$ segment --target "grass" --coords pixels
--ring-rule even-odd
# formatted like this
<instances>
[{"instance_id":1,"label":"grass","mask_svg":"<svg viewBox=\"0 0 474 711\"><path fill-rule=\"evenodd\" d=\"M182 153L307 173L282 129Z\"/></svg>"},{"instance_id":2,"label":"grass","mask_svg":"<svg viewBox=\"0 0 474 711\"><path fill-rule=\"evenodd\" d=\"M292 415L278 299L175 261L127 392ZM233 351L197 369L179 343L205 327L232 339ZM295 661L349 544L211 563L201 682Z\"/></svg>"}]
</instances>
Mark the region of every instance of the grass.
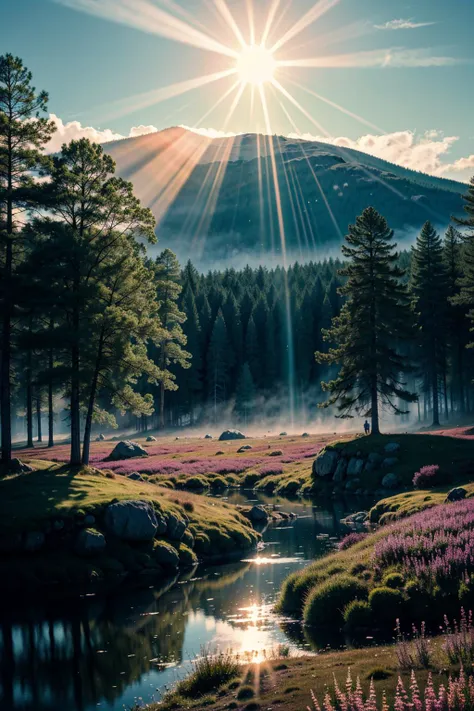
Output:
<instances>
[{"instance_id":1,"label":"grass","mask_svg":"<svg viewBox=\"0 0 474 711\"><path fill-rule=\"evenodd\" d=\"M333 684L334 677L344 689L349 666L354 682L359 677L363 691L368 694L372 678L378 698L385 691L389 702L394 698L399 673L408 688L410 679L410 670L400 670L395 646L372 646L359 649L336 652L326 652L317 656L284 658L284 663L278 659L270 659L258 664L240 665L232 682L224 682L205 693L214 695L212 702L206 703L210 696L194 698L183 691L183 687L168 695L161 704L151 705L149 711L170 711L174 709L201 709L205 707L215 711L223 711L227 709L246 709L248 702L255 704L256 709L277 709L282 708L286 711L300 711L307 708L310 701L310 689L314 690L318 698L324 695L325 687ZM432 643L432 670L436 673L436 683L447 682L449 673L446 669L446 660L442 650L442 641L434 639ZM429 669L418 669L416 675L420 686L424 686L428 679Z\"/></svg>"},{"instance_id":2,"label":"grass","mask_svg":"<svg viewBox=\"0 0 474 711\"><path fill-rule=\"evenodd\" d=\"M42 461L38 471L0 480L0 541L14 540L15 535L33 531L45 532L46 537L55 536L64 542L58 546L47 546L33 555L19 552L14 555L0 557L0 574L6 575L12 584L38 586L47 583L85 582L120 576L125 572L139 572L150 567L153 557L153 548L147 544L133 546L109 538L106 530L107 546L106 551L90 560L83 561L75 555L72 544L77 527L87 514L96 518L95 528L101 528L105 507L110 503L121 500L147 500L162 515L173 514L189 522L182 543L171 542L177 552L180 565L187 566L197 563L197 557L210 559L225 558L249 549L257 543L259 536L235 507L219 500L157 486L148 482L137 482L121 476L110 478L106 472L90 468L71 469L55 463ZM54 534L57 521L61 524L60 533Z\"/></svg>"},{"instance_id":3,"label":"grass","mask_svg":"<svg viewBox=\"0 0 474 711\"><path fill-rule=\"evenodd\" d=\"M418 490L399 494L380 500L370 511L369 516L372 523L386 524L411 515L440 504L444 503L447 494L453 486L445 486L434 489ZM467 498L474 496L474 483L461 484L467 491Z\"/></svg>"}]
</instances>

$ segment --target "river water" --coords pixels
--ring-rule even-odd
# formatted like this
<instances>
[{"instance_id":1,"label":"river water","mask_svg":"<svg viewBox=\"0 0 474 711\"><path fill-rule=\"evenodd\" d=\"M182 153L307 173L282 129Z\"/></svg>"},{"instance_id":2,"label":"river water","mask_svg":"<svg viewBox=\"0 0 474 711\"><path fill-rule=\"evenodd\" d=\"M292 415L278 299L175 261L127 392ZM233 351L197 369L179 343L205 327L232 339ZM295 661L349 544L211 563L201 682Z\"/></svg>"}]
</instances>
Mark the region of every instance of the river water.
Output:
<instances>
[{"instance_id":1,"label":"river water","mask_svg":"<svg viewBox=\"0 0 474 711\"><path fill-rule=\"evenodd\" d=\"M330 552L347 529L340 521L345 515L361 508L361 502L352 500L327 501L317 504L309 500L258 495L253 492L230 493L228 500L233 503L263 503L280 506L280 510L297 513L297 518L278 526L270 525L263 533L264 548L241 561L214 567L198 567L177 579L139 590L122 590L112 596L92 596L39 608L3 609L0 613L1 634L0 639L0 710L5 711L91 711L96 708L114 711L128 709L135 704L159 700L163 692L189 671L191 661L203 647L226 650L230 648L243 657L258 660L281 645L306 652L314 648L297 622L279 618L272 609L282 583L289 573L302 568L311 560Z\"/></svg>"}]
</instances>

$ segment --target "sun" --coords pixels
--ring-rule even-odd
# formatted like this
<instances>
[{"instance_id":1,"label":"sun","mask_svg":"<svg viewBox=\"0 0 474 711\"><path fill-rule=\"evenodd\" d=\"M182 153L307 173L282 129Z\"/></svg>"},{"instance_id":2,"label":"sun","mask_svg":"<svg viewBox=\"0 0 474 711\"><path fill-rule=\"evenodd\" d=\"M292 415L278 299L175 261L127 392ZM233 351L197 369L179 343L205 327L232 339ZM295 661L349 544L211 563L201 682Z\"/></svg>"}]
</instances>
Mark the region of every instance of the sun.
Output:
<instances>
[{"instance_id":1,"label":"sun","mask_svg":"<svg viewBox=\"0 0 474 711\"><path fill-rule=\"evenodd\" d=\"M237 59L237 73L242 83L258 86L273 81L277 63L271 50L267 49L264 45L247 45L241 51Z\"/></svg>"}]
</instances>

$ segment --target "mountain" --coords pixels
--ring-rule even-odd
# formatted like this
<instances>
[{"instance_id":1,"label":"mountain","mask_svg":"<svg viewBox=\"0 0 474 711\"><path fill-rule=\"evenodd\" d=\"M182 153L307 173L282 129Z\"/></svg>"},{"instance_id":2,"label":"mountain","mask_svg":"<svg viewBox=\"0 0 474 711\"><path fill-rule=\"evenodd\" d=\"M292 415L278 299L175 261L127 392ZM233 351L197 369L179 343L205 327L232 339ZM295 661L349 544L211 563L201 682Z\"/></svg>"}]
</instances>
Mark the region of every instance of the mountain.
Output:
<instances>
[{"instance_id":1,"label":"mountain","mask_svg":"<svg viewBox=\"0 0 474 711\"><path fill-rule=\"evenodd\" d=\"M337 252L349 225L366 206L372 205L384 215L400 241L410 241L428 218L440 229L445 230L452 215L462 213L462 195L466 189L465 184L416 172L351 149L345 149L319 142L282 137L248 134L225 138L211 139L177 126L151 134L105 144L104 149L116 160L118 174L134 183L136 194L155 213L160 249L171 247L182 261L190 257L198 265L212 267L213 263L224 260L237 266L252 260L280 262L285 251L288 259L317 259Z\"/></svg>"}]
</instances>

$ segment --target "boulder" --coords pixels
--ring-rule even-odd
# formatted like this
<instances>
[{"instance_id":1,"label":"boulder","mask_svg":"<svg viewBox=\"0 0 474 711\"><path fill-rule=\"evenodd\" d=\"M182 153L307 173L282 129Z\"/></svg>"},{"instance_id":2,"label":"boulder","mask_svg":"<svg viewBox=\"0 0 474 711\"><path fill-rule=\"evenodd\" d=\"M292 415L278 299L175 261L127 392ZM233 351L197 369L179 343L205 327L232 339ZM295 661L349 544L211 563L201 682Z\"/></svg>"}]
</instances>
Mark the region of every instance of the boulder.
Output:
<instances>
[{"instance_id":1,"label":"boulder","mask_svg":"<svg viewBox=\"0 0 474 711\"><path fill-rule=\"evenodd\" d=\"M105 441L106 439L105 435L102 433L100 433L98 438L100 442L101 441Z\"/></svg>"},{"instance_id":2,"label":"boulder","mask_svg":"<svg viewBox=\"0 0 474 711\"><path fill-rule=\"evenodd\" d=\"M313 472L313 476L324 477L328 477L333 475L336 469L339 457L338 453L335 450L327 449L320 454L314 461L312 470Z\"/></svg>"},{"instance_id":3,"label":"boulder","mask_svg":"<svg viewBox=\"0 0 474 711\"><path fill-rule=\"evenodd\" d=\"M153 539L158 529L158 520L155 511L150 503L145 501L133 500L123 501L108 505L105 514L105 523L108 530L120 539L128 541L149 541Z\"/></svg>"},{"instance_id":4,"label":"boulder","mask_svg":"<svg viewBox=\"0 0 474 711\"><path fill-rule=\"evenodd\" d=\"M382 455L376 452L370 452L367 458L368 463L372 464L373 468L375 468L379 467L383 459Z\"/></svg>"},{"instance_id":5,"label":"boulder","mask_svg":"<svg viewBox=\"0 0 474 711\"><path fill-rule=\"evenodd\" d=\"M461 487L457 487L452 489L447 493L446 502L453 502L460 501L466 498L468 492L465 488Z\"/></svg>"},{"instance_id":6,"label":"boulder","mask_svg":"<svg viewBox=\"0 0 474 711\"><path fill-rule=\"evenodd\" d=\"M385 458L382 462L382 468L389 469L397 465L399 461L398 458L394 457L387 457L389 458Z\"/></svg>"},{"instance_id":7,"label":"boulder","mask_svg":"<svg viewBox=\"0 0 474 711\"><path fill-rule=\"evenodd\" d=\"M207 433L204 437L204 439L212 439L213 437L212 435L208 433L208 435Z\"/></svg>"},{"instance_id":8,"label":"boulder","mask_svg":"<svg viewBox=\"0 0 474 711\"><path fill-rule=\"evenodd\" d=\"M356 457L352 457L349 461L347 468L347 477L358 477L362 471L364 467L364 460Z\"/></svg>"},{"instance_id":9,"label":"boulder","mask_svg":"<svg viewBox=\"0 0 474 711\"><path fill-rule=\"evenodd\" d=\"M37 531L31 531L26 533L24 537L23 546L24 550L28 552L35 552L41 549L45 542L45 536L43 532Z\"/></svg>"},{"instance_id":10,"label":"boulder","mask_svg":"<svg viewBox=\"0 0 474 711\"><path fill-rule=\"evenodd\" d=\"M279 436L281 437L283 436L287 436L287 432L283 431L284 432L281 432Z\"/></svg>"},{"instance_id":11,"label":"boulder","mask_svg":"<svg viewBox=\"0 0 474 711\"><path fill-rule=\"evenodd\" d=\"M344 480L346 476L347 466L347 460L343 457L341 457L338 462L333 478L334 483L340 483Z\"/></svg>"},{"instance_id":12,"label":"boulder","mask_svg":"<svg viewBox=\"0 0 474 711\"><path fill-rule=\"evenodd\" d=\"M219 438L219 441L230 440L234 440L245 439L246 437L243 433L238 430L226 430L221 433L221 434Z\"/></svg>"},{"instance_id":13,"label":"boulder","mask_svg":"<svg viewBox=\"0 0 474 711\"><path fill-rule=\"evenodd\" d=\"M176 568L179 564L179 555L175 548L169 544L163 541L156 541L153 552L153 557L156 562L166 567L171 567Z\"/></svg>"},{"instance_id":14,"label":"boulder","mask_svg":"<svg viewBox=\"0 0 474 711\"><path fill-rule=\"evenodd\" d=\"M155 442L158 440L153 436L149 435L148 437L147 435L146 441L149 442Z\"/></svg>"},{"instance_id":15,"label":"boulder","mask_svg":"<svg viewBox=\"0 0 474 711\"><path fill-rule=\"evenodd\" d=\"M111 460L120 460L138 457L147 457L149 453L136 442L128 441L119 441L107 459Z\"/></svg>"},{"instance_id":16,"label":"boulder","mask_svg":"<svg viewBox=\"0 0 474 711\"><path fill-rule=\"evenodd\" d=\"M135 481L145 481L141 475L137 472L133 472L126 476L128 478Z\"/></svg>"},{"instance_id":17,"label":"boulder","mask_svg":"<svg viewBox=\"0 0 474 711\"><path fill-rule=\"evenodd\" d=\"M385 453L389 454L393 454L398 452L400 449L400 444L399 444L395 442L392 442L385 445L384 449Z\"/></svg>"},{"instance_id":18,"label":"boulder","mask_svg":"<svg viewBox=\"0 0 474 711\"><path fill-rule=\"evenodd\" d=\"M270 452L268 456L272 456L273 457L278 456L282 456L283 454L282 450L275 450L271 452Z\"/></svg>"},{"instance_id":19,"label":"boulder","mask_svg":"<svg viewBox=\"0 0 474 711\"><path fill-rule=\"evenodd\" d=\"M237 451L237 453L242 453L252 449L252 446L250 445L242 445Z\"/></svg>"},{"instance_id":20,"label":"boulder","mask_svg":"<svg viewBox=\"0 0 474 711\"><path fill-rule=\"evenodd\" d=\"M78 535L76 539L75 546L76 553L81 556L87 556L100 553L106 548L106 540L103 534L96 530L92 529L83 529Z\"/></svg>"},{"instance_id":21,"label":"boulder","mask_svg":"<svg viewBox=\"0 0 474 711\"><path fill-rule=\"evenodd\" d=\"M224 451L220 450L218 450L215 455L216 456L223 455L225 454Z\"/></svg>"},{"instance_id":22,"label":"boulder","mask_svg":"<svg viewBox=\"0 0 474 711\"><path fill-rule=\"evenodd\" d=\"M305 431L302 435L303 439L304 438L310 437L310 434L306 432Z\"/></svg>"},{"instance_id":23,"label":"boulder","mask_svg":"<svg viewBox=\"0 0 474 711\"><path fill-rule=\"evenodd\" d=\"M266 523L268 520L268 514L266 510L262 506L254 505L250 510L248 515L251 521L255 523Z\"/></svg>"},{"instance_id":24,"label":"boulder","mask_svg":"<svg viewBox=\"0 0 474 711\"><path fill-rule=\"evenodd\" d=\"M351 492L355 492L359 489L360 485L360 479L356 478L355 478L348 480L345 485L345 490Z\"/></svg>"},{"instance_id":25,"label":"boulder","mask_svg":"<svg viewBox=\"0 0 474 711\"><path fill-rule=\"evenodd\" d=\"M398 476L394 473L387 473L383 478L381 483L383 488L390 489L396 489L400 487L400 480Z\"/></svg>"},{"instance_id":26,"label":"boulder","mask_svg":"<svg viewBox=\"0 0 474 711\"><path fill-rule=\"evenodd\" d=\"M84 518L84 523L86 527L90 527L94 525L96 520L94 515L90 514L86 514Z\"/></svg>"},{"instance_id":27,"label":"boulder","mask_svg":"<svg viewBox=\"0 0 474 711\"><path fill-rule=\"evenodd\" d=\"M21 460L17 458L12 458L8 468L10 473L14 474L27 473L35 471L32 467L25 463L21 462Z\"/></svg>"},{"instance_id":28,"label":"boulder","mask_svg":"<svg viewBox=\"0 0 474 711\"><path fill-rule=\"evenodd\" d=\"M177 517L175 514L170 513L167 517L167 536L170 540L179 541L183 538L184 532L187 526L186 522Z\"/></svg>"}]
</instances>

